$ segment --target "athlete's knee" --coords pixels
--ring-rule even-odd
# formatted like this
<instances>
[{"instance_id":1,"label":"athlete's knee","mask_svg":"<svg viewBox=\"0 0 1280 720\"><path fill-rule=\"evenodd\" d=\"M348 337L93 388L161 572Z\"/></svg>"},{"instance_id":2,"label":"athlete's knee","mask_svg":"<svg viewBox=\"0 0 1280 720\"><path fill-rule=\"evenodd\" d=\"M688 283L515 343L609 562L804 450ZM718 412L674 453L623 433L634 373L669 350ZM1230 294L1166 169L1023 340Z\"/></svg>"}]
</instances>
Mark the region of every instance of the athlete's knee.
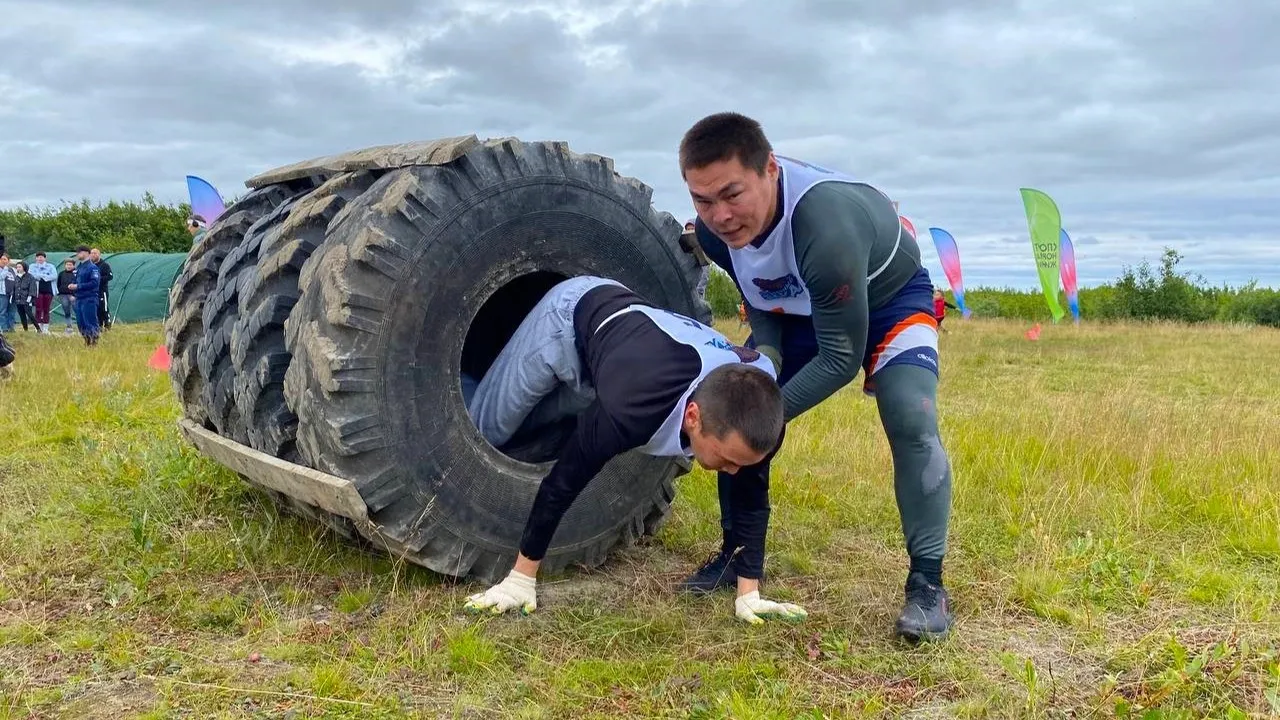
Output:
<instances>
[{"instance_id":1,"label":"athlete's knee","mask_svg":"<svg viewBox=\"0 0 1280 720\"><path fill-rule=\"evenodd\" d=\"M880 415L891 442L896 438L904 440L921 439L937 435L936 381L930 372L919 367L903 365L886 368L879 373L875 379L877 401Z\"/></svg>"},{"instance_id":2,"label":"athlete's knee","mask_svg":"<svg viewBox=\"0 0 1280 720\"><path fill-rule=\"evenodd\" d=\"M926 370L912 366L885 368L884 378L877 378L877 395L882 422L900 475L910 475L913 481L918 480L924 495L932 495L949 487L951 474L949 460L939 433L936 403L936 378Z\"/></svg>"}]
</instances>

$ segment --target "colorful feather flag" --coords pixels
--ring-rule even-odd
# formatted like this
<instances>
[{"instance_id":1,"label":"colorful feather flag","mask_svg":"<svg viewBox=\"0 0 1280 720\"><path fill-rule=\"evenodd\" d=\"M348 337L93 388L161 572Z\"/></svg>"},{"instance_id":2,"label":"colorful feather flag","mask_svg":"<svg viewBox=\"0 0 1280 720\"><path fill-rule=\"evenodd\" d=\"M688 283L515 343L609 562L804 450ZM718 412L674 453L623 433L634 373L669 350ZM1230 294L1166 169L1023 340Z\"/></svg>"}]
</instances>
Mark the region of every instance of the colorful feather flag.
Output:
<instances>
[{"instance_id":1,"label":"colorful feather flag","mask_svg":"<svg viewBox=\"0 0 1280 720\"><path fill-rule=\"evenodd\" d=\"M1052 199L1040 190L1021 187L1020 192L1023 200L1041 287L1055 323L1059 321L1065 314L1058 302L1058 293L1060 269L1059 252L1061 225L1060 212Z\"/></svg>"},{"instance_id":2,"label":"colorful feather flag","mask_svg":"<svg viewBox=\"0 0 1280 720\"><path fill-rule=\"evenodd\" d=\"M930 227L929 230L936 248L940 262L956 299L956 303L963 316L967 318L972 313L967 308L964 301L964 288L957 243L950 233L940 228Z\"/></svg>"},{"instance_id":3,"label":"colorful feather flag","mask_svg":"<svg viewBox=\"0 0 1280 720\"><path fill-rule=\"evenodd\" d=\"M1078 298L1077 277L1073 246L1066 229L1061 229L1060 234L1060 273L1062 282L1066 295L1069 308L1073 316L1074 322L1079 323L1080 317Z\"/></svg>"},{"instance_id":4,"label":"colorful feather flag","mask_svg":"<svg viewBox=\"0 0 1280 720\"><path fill-rule=\"evenodd\" d=\"M223 201L216 189L209 183L201 178L187 174L186 178L193 215L199 215L205 220L207 225L212 225L225 209Z\"/></svg>"}]
</instances>

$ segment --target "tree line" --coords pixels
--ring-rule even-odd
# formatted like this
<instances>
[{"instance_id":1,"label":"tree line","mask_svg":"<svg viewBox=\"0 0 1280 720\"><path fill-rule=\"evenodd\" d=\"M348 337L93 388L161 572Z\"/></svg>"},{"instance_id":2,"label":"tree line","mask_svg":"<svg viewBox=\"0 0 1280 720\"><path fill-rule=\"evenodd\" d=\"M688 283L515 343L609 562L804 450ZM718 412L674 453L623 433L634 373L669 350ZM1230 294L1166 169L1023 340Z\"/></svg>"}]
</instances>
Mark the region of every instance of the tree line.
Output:
<instances>
[{"instance_id":1,"label":"tree line","mask_svg":"<svg viewBox=\"0 0 1280 720\"><path fill-rule=\"evenodd\" d=\"M1255 282L1241 287L1209 286L1201 277L1177 271L1182 258L1174 249L1166 248L1157 267L1145 261L1135 268L1126 266L1116 281L1078 291L1082 320L1168 320L1190 322L1241 322L1280 328L1280 290L1258 287ZM150 192L137 201L110 201L104 204L90 204L87 199L54 207L0 210L0 233L6 237L6 250L12 258L24 257L38 251L70 251L81 244L97 247L103 252L187 252L192 242L184 223L190 212L189 204L167 205L158 203ZM977 287L966 290L966 303L976 317L998 317L1049 322L1051 316L1039 290ZM716 317L735 318L741 298L727 275L713 267L706 295ZM946 287L945 279L935 279L935 285ZM955 302L949 289L945 290L949 301ZM1059 302L1066 309L1064 295Z\"/></svg>"},{"instance_id":2,"label":"tree line","mask_svg":"<svg viewBox=\"0 0 1280 720\"><path fill-rule=\"evenodd\" d=\"M1079 290L1081 321L1160 320L1199 323L1205 322L1248 323L1280 328L1280 290L1260 287L1254 282L1239 287L1211 286L1200 276L1178 271L1182 256L1171 248L1166 248L1157 267L1145 260L1136 267L1125 266L1116 281ZM976 287L965 291L966 305L975 317L997 317L1049 323L1051 314L1040 290ZM727 274L713 268L706 293L716 317L724 319L736 317L740 296ZM935 279L935 285L943 287L948 301L954 304L955 300L944 279ZM1059 302L1062 308L1067 309L1066 295L1060 292ZM1072 321L1069 312L1062 322Z\"/></svg>"},{"instance_id":3,"label":"tree line","mask_svg":"<svg viewBox=\"0 0 1280 720\"><path fill-rule=\"evenodd\" d=\"M86 199L73 203L64 201L62 206L0 210L0 233L6 237L6 250L11 257L23 257L38 251L70 251L82 244L99 248L103 253L124 252L152 252L163 253L188 252L192 238L185 228L185 221L190 212L189 204L167 205L158 203L149 191L138 201L110 201L104 204L92 204Z\"/></svg>"}]
</instances>

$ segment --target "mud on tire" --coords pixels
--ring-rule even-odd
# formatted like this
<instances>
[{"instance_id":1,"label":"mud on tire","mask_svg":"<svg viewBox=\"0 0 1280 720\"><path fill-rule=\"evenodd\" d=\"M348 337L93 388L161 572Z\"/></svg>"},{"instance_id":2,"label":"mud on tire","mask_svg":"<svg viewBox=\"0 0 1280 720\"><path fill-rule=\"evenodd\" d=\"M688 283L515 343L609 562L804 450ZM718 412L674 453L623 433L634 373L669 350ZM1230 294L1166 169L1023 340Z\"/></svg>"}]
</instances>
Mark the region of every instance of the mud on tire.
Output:
<instances>
[{"instance_id":1,"label":"mud on tire","mask_svg":"<svg viewBox=\"0 0 1280 720\"><path fill-rule=\"evenodd\" d=\"M249 445L255 449L294 462L301 461L295 450L297 418L284 399L283 382L291 357L285 344L284 324L299 298L298 280L304 263L323 241L327 228L347 204L368 189L377 175L368 171L338 174L297 202L277 231L266 235L257 251L256 270L246 280L238 294L239 317L231 333L231 356L234 373L233 393L238 415L246 424Z\"/></svg>"},{"instance_id":2,"label":"mud on tire","mask_svg":"<svg viewBox=\"0 0 1280 720\"><path fill-rule=\"evenodd\" d=\"M171 357L170 378L185 415L197 422L210 426L209 419L201 402L203 382L199 372L197 353L203 331L203 309L208 297L214 290L222 263L228 253L240 244L246 232L256 220L286 199L289 193L284 185L269 185L254 190L228 208L208 229L198 244L193 247L169 294L169 310L164 324L166 348Z\"/></svg>"},{"instance_id":3,"label":"mud on tire","mask_svg":"<svg viewBox=\"0 0 1280 720\"><path fill-rule=\"evenodd\" d=\"M248 428L234 401L235 370L231 356L231 337L239 316L239 289L257 270L258 249L267 237L278 233L294 205L308 190L304 190L290 196L260 217L246 230L240 243L226 254L219 270L216 282L204 305L202 315L202 333L196 354L201 383L200 401L206 417L220 434L243 444L248 444Z\"/></svg>"},{"instance_id":4,"label":"mud on tire","mask_svg":"<svg viewBox=\"0 0 1280 720\"><path fill-rule=\"evenodd\" d=\"M612 276L661 306L710 322L709 308L694 294L698 271L696 259L679 247L680 222L651 208L649 187L615 173L608 158L571 152L562 143L525 143L509 139L482 144L446 165L412 166L390 170L329 223L326 238L301 269L299 299L284 324L289 362L283 394L297 418L296 450L308 466L351 480L366 502L375 526L371 540L435 571L495 581L510 568L537 486L550 464L522 462L499 452L485 442L467 416L461 389L461 372L481 376L529 308L558 280L581 274ZM573 563L598 565L612 549L656 528L669 511L673 477L688 467L674 460L629 453L612 460L577 499L554 538L543 566L551 571Z\"/></svg>"}]
</instances>

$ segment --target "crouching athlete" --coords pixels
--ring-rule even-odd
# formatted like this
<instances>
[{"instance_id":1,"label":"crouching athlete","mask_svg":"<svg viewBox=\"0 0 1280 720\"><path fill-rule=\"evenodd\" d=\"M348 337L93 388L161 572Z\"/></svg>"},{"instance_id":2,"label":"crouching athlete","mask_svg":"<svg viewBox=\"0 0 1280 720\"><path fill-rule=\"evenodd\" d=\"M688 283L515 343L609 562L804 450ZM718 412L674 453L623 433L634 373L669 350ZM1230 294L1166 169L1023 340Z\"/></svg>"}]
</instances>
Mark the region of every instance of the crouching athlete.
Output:
<instances>
[{"instance_id":1,"label":"crouching athlete","mask_svg":"<svg viewBox=\"0 0 1280 720\"><path fill-rule=\"evenodd\" d=\"M538 491L526 523L514 567L503 581L467 599L465 609L498 613L517 608L527 614L536 608L536 575L554 532L577 496L612 457L631 450L655 456L694 457L701 466L731 478L741 468L758 464L779 446L784 426L782 398L771 359L754 350L731 344L722 334L692 319L653 305L620 283L606 278L583 276L560 282L531 310L475 388L467 407L481 434L496 448L538 423L550 423L570 412L578 415L576 426ZM737 504L743 568L762 566L767 515L758 510L759 482L753 477L731 488L728 502ZM761 598L758 583L748 571L738 581L734 615L749 623L761 623L765 618L802 619L807 613L797 605Z\"/></svg>"},{"instance_id":2,"label":"crouching athlete","mask_svg":"<svg viewBox=\"0 0 1280 720\"><path fill-rule=\"evenodd\" d=\"M897 632L913 642L947 635L953 622L942 577L951 499L951 466L939 436L937 419L938 333L932 306L932 284L914 237L905 231L889 197L863 181L798 160L775 155L758 122L734 112L703 117L686 132L679 149L680 168L698 215L694 230L705 253L732 277L746 304L751 337L746 343L778 361L787 422L799 416L853 381L860 367L866 372L862 390L876 399L880 421L891 451L895 492L909 563ZM737 509L724 501L730 478L721 476L723 550L685 581L690 590L710 590L744 576L757 577L759 566L745 567L731 555L740 542ZM758 475L767 489L768 462L743 469L734 479Z\"/></svg>"}]
</instances>

